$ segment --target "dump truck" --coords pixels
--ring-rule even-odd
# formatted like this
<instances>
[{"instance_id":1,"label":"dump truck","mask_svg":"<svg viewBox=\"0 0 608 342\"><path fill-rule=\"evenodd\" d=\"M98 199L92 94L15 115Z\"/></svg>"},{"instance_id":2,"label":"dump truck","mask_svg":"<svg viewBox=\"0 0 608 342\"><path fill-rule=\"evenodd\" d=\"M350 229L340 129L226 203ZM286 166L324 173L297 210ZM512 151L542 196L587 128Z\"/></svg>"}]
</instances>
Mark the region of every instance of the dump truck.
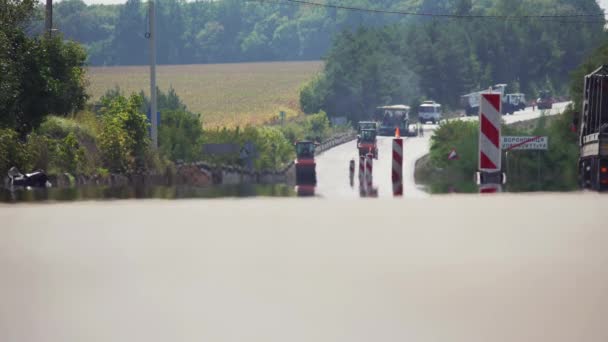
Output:
<instances>
[{"instance_id":1,"label":"dump truck","mask_svg":"<svg viewBox=\"0 0 608 342\"><path fill-rule=\"evenodd\" d=\"M578 165L578 171L579 183L582 188L600 191L604 191L608 189L608 91L608 65L603 65L587 76L585 76L584 81L582 111L579 120L579 143L580 151Z\"/></svg>"},{"instance_id":2,"label":"dump truck","mask_svg":"<svg viewBox=\"0 0 608 342\"><path fill-rule=\"evenodd\" d=\"M312 141L300 141L295 144L296 154L296 159L294 163L296 175L296 184L301 185L316 185L316 169L315 154L316 144Z\"/></svg>"},{"instance_id":3,"label":"dump truck","mask_svg":"<svg viewBox=\"0 0 608 342\"><path fill-rule=\"evenodd\" d=\"M417 136L417 130L412 131L409 129L410 121L409 115L410 107L406 105L391 105L389 106L385 106L377 107L374 115L376 120L380 122L380 125L378 129L378 135L387 136L394 136L396 129L399 128L401 135L408 136Z\"/></svg>"},{"instance_id":4,"label":"dump truck","mask_svg":"<svg viewBox=\"0 0 608 342\"><path fill-rule=\"evenodd\" d=\"M442 117L441 105L433 101L425 101L418 107L418 111L419 123L423 124L429 121L434 124L439 123Z\"/></svg>"},{"instance_id":5,"label":"dump truck","mask_svg":"<svg viewBox=\"0 0 608 342\"><path fill-rule=\"evenodd\" d=\"M497 84L487 89L471 93L461 96L461 104L465 110L465 114L468 116L475 115L479 115L479 107L481 99L481 94L490 92L491 93L497 93L501 94L501 98L504 94L507 84Z\"/></svg>"},{"instance_id":6,"label":"dump truck","mask_svg":"<svg viewBox=\"0 0 608 342\"><path fill-rule=\"evenodd\" d=\"M507 94L503 97L502 110L502 114L514 114L514 112L519 111L525 109L526 103L525 94L521 93L510 93L512 94Z\"/></svg>"},{"instance_id":7,"label":"dump truck","mask_svg":"<svg viewBox=\"0 0 608 342\"><path fill-rule=\"evenodd\" d=\"M358 139L357 144L357 148L360 156L372 152L374 159L378 159L378 155L377 138L376 130L370 129L363 129Z\"/></svg>"}]
</instances>

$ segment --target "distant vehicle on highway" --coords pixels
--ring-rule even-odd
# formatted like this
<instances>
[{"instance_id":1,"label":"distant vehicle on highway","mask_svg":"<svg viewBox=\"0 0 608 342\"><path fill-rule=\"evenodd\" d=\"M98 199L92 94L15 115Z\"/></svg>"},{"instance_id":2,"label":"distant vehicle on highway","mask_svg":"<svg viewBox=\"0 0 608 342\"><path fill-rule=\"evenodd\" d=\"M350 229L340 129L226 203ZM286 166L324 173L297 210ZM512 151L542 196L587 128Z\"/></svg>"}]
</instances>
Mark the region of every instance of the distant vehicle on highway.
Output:
<instances>
[{"instance_id":1,"label":"distant vehicle on highway","mask_svg":"<svg viewBox=\"0 0 608 342\"><path fill-rule=\"evenodd\" d=\"M544 90L540 92L539 97L536 102L537 103L537 107L539 110L548 109L552 109L553 104L554 100L551 94L548 90Z\"/></svg>"},{"instance_id":2,"label":"distant vehicle on highway","mask_svg":"<svg viewBox=\"0 0 608 342\"><path fill-rule=\"evenodd\" d=\"M433 101L425 101L418 107L418 115L420 123L432 122L434 124L438 123L442 118L442 114L441 105Z\"/></svg>"},{"instance_id":3,"label":"distant vehicle on highway","mask_svg":"<svg viewBox=\"0 0 608 342\"><path fill-rule=\"evenodd\" d=\"M525 94L521 93L513 93L511 94L507 94L503 97L502 110L502 114L512 114L517 111L524 110L526 106Z\"/></svg>"},{"instance_id":4,"label":"distant vehicle on highway","mask_svg":"<svg viewBox=\"0 0 608 342\"><path fill-rule=\"evenodd\" d=\"M374 159L378 159L377 135L377 131L374 129L363 129L357 142L357 148L360 156L366 154L370 152L374 155Z\"/></svg>"},{"instance_id":5,"label":"distant vehicle on highway","mask_svg":"<svg viewBox=\"0 0 608 342\"><path fill-rule=\"evenodd\" d=\"M295 144L296 154L295 166L296 180L296 185L316 185L316 169L315 154L316 144L311 141L300 141Z\"/></svg>"},{"instance_id":6,"label":"distant vehicle on highway","mask_svg":"<svg viewBox=\"0 0 608 342\"><path fill-rule=\"evenodd\" d=\"M578 163L578 170L579 182L581 187L601 191L608 190L608 96L603 89L608 89L608 65L602 65L602 66L584 78L584 84L582 116L580 119L579 138L580 157Z\"/></svg>"},{"instance_id":7,"label":"distant vehicle on highway","mask_svg":"<svg viewBox=\"0 0 608 342\"><path fill-rule=\"evenodd\" d=\"M471 93L461 96L461 104L464 108L467 116L473 115L477 115L479 112L479 107L481 95L483 93L491 92L492 93L498 93L502 96L504 96L505 91L507 84L497 84L487 89Z\"/></svg>"},{"instance_id":8,"label":"distant vehicle on highway","mask_svg":"<svg viewBox=\"0 0 608 342\"><path fill-rule=\"evenodd\" d=\"M359 142L362 130L367 129L375 130L377 133L378 127L378 126L377 122L373 121L361 121L358 123L357 138L357 142Z\"/></svg>"},{"instance_id":9,"label":"distant vehicle on highway","mask_svg":"<svg viewBox=\"0 0 608 342\"><path fill-rule=\"evenodd\" d=\"M409 130L410 120L409 115L410 107L406 105L392 105L390 106L382 106L376 108L375 117L380 123L378 130L378 135L387 136L393 136L398 127L402 135L407 136L415 136L417 132L413 132Z\"/></svg>"}]
</instances>

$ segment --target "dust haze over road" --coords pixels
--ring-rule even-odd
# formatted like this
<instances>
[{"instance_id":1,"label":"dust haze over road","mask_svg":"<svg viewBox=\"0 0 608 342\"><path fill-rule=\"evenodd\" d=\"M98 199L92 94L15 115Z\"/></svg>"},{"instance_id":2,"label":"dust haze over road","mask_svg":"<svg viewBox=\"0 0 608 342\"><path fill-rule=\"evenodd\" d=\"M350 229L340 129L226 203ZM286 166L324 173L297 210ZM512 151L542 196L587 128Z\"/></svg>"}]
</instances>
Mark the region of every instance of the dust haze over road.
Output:
<instances>
[{"instance_id":1,"label":"dust haze over road","mask_svg":"<svg viewBox=\"0 0 608 342\"><path fill-rule=\"evenodd\" d=\"M0 341L38 342L227 341L293 341L534 342L608 341L608 290L608 231L605 226L607 197L589 192L565 195L437 196L419 199L350 201L286 199L79 202L48 205L0 205L0 271Z\"/></svg>"}]
</instances>

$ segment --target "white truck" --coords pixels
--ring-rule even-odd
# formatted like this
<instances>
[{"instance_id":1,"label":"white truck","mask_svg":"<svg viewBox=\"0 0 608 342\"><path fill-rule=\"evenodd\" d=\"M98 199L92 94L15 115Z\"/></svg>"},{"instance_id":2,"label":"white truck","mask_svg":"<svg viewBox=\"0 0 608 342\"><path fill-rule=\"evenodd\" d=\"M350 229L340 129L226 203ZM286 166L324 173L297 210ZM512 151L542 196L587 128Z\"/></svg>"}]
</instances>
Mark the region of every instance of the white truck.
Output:
<instances>
[{"instance_id":1,"label":"white truck","mask_svg":"<svg viewBox=\"0 0 608 342\"><path fill-rule=\"evenodd\" d=\"M464 108L467 116L472 115L477 115L479 111L479 108L481 96L482 93L490 92L491 93L497 93L501 94L501 98L504 95L507 84L496 84L488 89L468 94L461 96L461 104Z\"/></svg>"},{"instance_id":2,"label":"white truck","mask_svg":"<svg viewBox=\"0 0 608 342\"><path fill-rule=\"evenodd\" d=\"M514 93L512 94L506 94L503 99L502 108L502 114L512 114L517 111L523 110L526 106L526 101L524 93Z\"/></svg>"},{"instance_id":3,"label":"white truck","mask_svg":"<svg viewBox=\"0 0 608 342\"><path fill-rule=\"evenodd\" d=\"M433 101L425 101L418 107L418 114L419 122L423 124L430 121L434 124L439 123L442 117L441 105Z\"/></svg>"}]
</instances>

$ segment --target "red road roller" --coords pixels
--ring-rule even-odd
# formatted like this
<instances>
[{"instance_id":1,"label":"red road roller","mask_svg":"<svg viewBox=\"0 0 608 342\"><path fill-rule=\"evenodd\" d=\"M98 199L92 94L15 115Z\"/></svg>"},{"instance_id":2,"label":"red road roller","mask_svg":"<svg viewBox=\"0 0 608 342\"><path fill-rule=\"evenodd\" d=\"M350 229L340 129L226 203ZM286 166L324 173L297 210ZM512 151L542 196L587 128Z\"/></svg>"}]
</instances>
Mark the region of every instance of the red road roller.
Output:
<instances>
[{"instance_id":1,"label":"red road roller","mask_svg":"<svg viewBox=\"0 0 608 342\"><path fill-rule=\"evenodd\" d=\"M300 141L295 144L297 158L295 161L296 184L301 185L316 185L316 171L315 152L316 144L311 141Z\"/></svg>"}]
</instances>

